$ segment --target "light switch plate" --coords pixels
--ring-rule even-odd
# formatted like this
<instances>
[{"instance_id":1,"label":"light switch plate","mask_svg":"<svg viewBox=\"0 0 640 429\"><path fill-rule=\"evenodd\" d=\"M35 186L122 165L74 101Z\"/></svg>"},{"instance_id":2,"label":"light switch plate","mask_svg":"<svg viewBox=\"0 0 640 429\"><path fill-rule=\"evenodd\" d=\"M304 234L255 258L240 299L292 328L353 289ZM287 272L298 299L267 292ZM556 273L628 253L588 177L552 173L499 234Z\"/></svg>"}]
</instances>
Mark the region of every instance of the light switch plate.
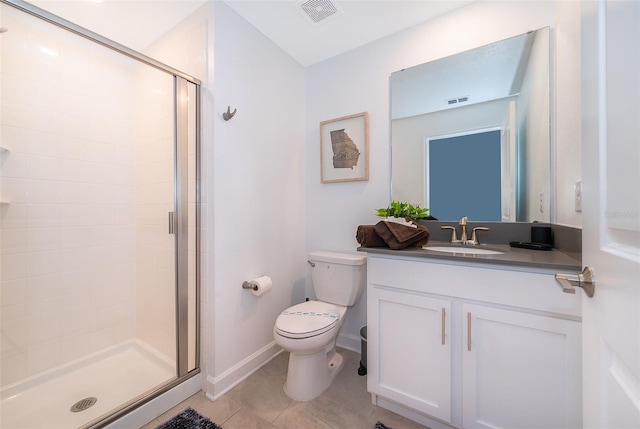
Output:
<instances>
[{"instance_id":1,"label":"light switch plate","mask_svg":"<svg viewBox=\"0 0 640 429\"><path fill-rule=\"evenodd\" d=\"M574 187L574 203L575 211L578 212L582 212L582 196L581 185L581 181L576 181Z\"/></svg>"}]
</instances>

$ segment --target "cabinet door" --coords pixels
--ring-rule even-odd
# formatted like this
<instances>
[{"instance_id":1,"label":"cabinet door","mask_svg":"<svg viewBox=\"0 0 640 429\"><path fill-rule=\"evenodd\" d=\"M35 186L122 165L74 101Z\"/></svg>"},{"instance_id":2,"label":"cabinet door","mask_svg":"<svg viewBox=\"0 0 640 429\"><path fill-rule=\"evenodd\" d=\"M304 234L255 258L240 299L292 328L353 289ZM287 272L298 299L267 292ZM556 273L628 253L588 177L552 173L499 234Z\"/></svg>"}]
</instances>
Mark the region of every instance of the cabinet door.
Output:
<instances>
[{"instance_id":1,"label":"cabinet door","mask_svg":"<svg viewBox=\"0 0 640 429\"><path fill-rule=\"evenodd\" d=\"M580 322L468 304L463 304L463 428L572 428L581 427L581 404Z\"/></svg>"},{"instance_id":2,"label":"cabinet door","mask_svg":"<svg viewBox=\"0 0 640 429\"><path fill-rule=\"evenodd\" d=\"M451 304L448 300L437 299L401 292L371 287L368 291L368 390L374 393L445 421L449 422L451 418L451 353L450 318Z\"/></svg>"}]
</instances>

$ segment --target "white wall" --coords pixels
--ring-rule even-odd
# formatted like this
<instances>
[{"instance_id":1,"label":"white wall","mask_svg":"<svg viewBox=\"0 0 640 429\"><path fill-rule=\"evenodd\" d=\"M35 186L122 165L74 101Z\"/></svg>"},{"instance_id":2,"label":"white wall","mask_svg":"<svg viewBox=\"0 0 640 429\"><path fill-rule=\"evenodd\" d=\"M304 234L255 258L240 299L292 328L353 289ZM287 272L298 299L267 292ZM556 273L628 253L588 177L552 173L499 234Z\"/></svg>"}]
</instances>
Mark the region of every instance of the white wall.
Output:
<instances>
[{"instance_id":1,"label":"white wall","mask_svg":"<svg viewBox=\"0 0 640 429\"><path fill-rule=\"evenodd\" d=\"M574 211L574 184L582 178L581 156L582 150L582 136L580 108L581 104L580 29L580 2L563 1L556 4L555 37L555 56L552 60L552 67L555 60L555 104L552 104L552 116L555 120L555 132L556 150L554 154L556 159L555 165L556 181L556 223L566 225L578 227L582 227L582 214Z\"/></svg>"},{"instance_id":2,"label":"white wall","mask_svg":"<svg viewBox=\"0 0 640 429\"><path fill-rule=\"evenodd\" d=\"M273 341L272 329L277 315L291 304L304 300L305 251L304 162L305 146L304 123L304 69L296 62L223 3L216 1L214 35L214 80L211 95L213 102L213 153L213 174L206 186L213 186L213 204L207 215L207 222L213 229L213 241L209 263L213 260L212 277L206 285L210 298L209 309L213 309L212 329L207 340L213 343L212 353L208 358L208 395L217 396L278 350ZM242 282L263 275L271 276L274 284L272 290L258 298L242 288ZM229 106L238 113L229 121L223 121L222 116Z\"/></svg>"},{"instance_id":3,"label":"white wall","mask_svg":"<svg viewBox=\"0 0 640 429\"><path fill-rule=\"evenodd\" d=\"M389 99L389 76L394 71L466 50L549 25L552 29L552 41L558 39L555 45L556 104L552 111L557 125L552 131L562 154L573 154L571 158L563 155L557 157L557 171L579 171L580 159L580 139L579 94L579 47L579 2L491 1L475 3L434 20L388 37L307 68L306 119L307 138L306 171L306 250L325 249L352 252L358 247L354 237L357 225L375 223L374 208L387 206L390 198ZM370 181L332 184L321 184L319 178L318 141L318 125L320 121L368 110L370 117ZM348 313L339 342L348 346L354 346L359 334L359 328L367 322L364 299ZM580 226L580 219L563 205L558 204L557 222ZM558 195L566 200L566 186L559 183Z\"/></svg>"}]
</instances>

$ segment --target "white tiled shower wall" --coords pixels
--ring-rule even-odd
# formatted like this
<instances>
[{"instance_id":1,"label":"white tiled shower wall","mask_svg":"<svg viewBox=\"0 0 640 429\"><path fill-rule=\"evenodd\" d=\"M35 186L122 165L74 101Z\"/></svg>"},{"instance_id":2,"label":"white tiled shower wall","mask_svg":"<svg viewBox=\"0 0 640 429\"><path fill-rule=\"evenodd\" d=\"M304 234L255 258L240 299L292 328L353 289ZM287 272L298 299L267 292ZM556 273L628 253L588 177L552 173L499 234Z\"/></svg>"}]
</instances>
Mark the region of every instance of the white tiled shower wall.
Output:
<instances>
[{"instance_id":1,"label":"white tiled shower wall","mask_svg":"<svg viewBox=\"0 0 640 429\"><path fill-rule=\"evenodd\" d=\"M166 266L173 249L167 249L166 210L162 208L162 216L150 214L152 206L165 204L167 197L166 184L172 181L173 173L166 165L169 144L161 133L172 128L160 101L171 97L172 84L170 77L168 86L157 87L155 78L138 79L141 67L134 61L50 25L46 25L3 5L3 25L10 30L1 37L1 97L2 102L0 146L9 150L0 153L0 278L1 282L0 321L1 332L0 385L9 384L137 336L172 356L167 331L160 341L148 328L155 325L144 317L163 313L175 297L159 284L136 291L136 282L142 275L135 262L152 267L150 276L158 275ZM170 325L175 324L173 314L164 314ZM142 94L147 102L139 109ZM142 306L147 312L136 316ZM153 125L143 132L140 126Z\"/></svg>"}]
</instances>

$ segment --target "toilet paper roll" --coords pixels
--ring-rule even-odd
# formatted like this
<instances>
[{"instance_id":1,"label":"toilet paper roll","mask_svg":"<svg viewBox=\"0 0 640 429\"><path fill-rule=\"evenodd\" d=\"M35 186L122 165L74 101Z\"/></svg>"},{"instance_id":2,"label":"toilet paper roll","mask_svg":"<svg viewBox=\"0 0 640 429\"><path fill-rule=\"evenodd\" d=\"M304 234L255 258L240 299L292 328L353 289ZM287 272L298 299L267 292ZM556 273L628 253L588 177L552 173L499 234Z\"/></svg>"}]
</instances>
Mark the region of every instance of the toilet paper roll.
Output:
<instances>
[{"instance_id":1,"label":"toilet paper roll","mask_svg":"<svg viewBox=\"0 0 640 429\"><path fill-rule=\"evenodd\" d=\"M271 289L272 285L272 281L270 277L266 276L262 276L251 280L248 282L252 285L251 292L256 296L260 296Z\"/></svg>"}]
</instances>

